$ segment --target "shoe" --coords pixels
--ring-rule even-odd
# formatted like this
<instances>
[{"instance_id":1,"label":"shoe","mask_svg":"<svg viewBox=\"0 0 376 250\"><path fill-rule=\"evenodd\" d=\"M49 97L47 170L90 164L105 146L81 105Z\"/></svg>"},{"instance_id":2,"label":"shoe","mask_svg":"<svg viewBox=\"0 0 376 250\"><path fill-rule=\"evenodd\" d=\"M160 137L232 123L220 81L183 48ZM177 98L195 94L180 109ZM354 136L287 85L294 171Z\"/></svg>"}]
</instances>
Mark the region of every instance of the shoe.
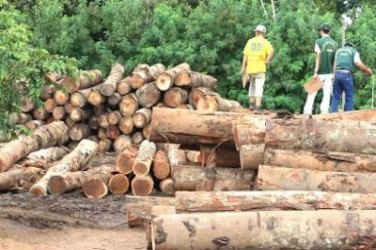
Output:
<instances>
[{"instance_id":1,"label":"shoe","mask_svg":"<svg viewBox=\"0 0 376 250\"><path fill-rule=\"evenodd\" d=\"M249 109L252 111L256 109L254 108L256 108L254 103L252 103L249 105Z\"/></svg>"}]
</instances>

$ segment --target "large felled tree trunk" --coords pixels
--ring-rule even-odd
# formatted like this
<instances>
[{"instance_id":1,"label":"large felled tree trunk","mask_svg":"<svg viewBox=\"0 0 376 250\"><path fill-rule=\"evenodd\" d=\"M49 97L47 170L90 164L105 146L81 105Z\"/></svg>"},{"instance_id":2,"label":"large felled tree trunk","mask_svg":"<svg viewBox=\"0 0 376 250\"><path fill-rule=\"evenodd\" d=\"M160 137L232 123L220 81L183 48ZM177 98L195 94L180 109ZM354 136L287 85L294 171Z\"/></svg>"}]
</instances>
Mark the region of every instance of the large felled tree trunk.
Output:
<instances>
[{"instance_id":1,"label":"large felled tree trunk","mask_svg":"<svg viewBox=\"0 0 376 250\"><path fill-rule=\"evenodd\" d=\"M262 190L314 190L321 191L344 192L372 193L376 192L376 173L366 173L350 172L350 173L326 171L317 171L302 169L298 169L279 167L274 167L261 165L258 170L258 173L255 184L255 189Z\"/></svg>"},{"instance_id":2,"label":"large felled tree trunk","mask_svg":"<svg viewBox=\"0 0 376 250\"><path fill-rule=\"evenodd\" d=\"M194 88L200 87L204 87L208 88L212 90L216 90L217 88L217 79L209 75L204 74L199 72L191 71L181 71L177 76L175 80L175 85L180 87L184 86L188 86Z\"/></svg>"},{"instance_id":3,"label":"large felled tree trunk","mask_svg":"<svg viewBox=\"0 0 376 250\"><path fill-rule=\"evenodd\" d=\"M318 211L268 211L233 213L224 212L220 213L176 214L157 215L152 221L152 239L156 249L282 249L345 249L351 245L358 247L362 246L366 249L372 247L376 234L376 230L373 226L376 222L373 210L348 211L330 210L322 210Z\"/></svg>"},{"instance_id":4,"label":"large felled tree trunk","mask_svg":"<svg viewBox=\"0 0 376 250\"><path fill-rule=\"evenodd\" d=\"M47 163L56 161L64 157L69 151L69 149L65 147L48 147L50 148L43 149L30 153L26 158L28 162L40 163L45 164Z\"/></svg>"},{"instance_id":5,"label":"large felled tree trunk","mask_svg":"<svg viewBox=\"0 0 376 250\"><path fill-rule=\"evenodd\" d=\"M133 173L137 175L138 176L144 176L148 174L149 174L151 165L153 161L155 153L156 153L156 144L147 140L144 140L141 144L135 160L132 169L133 169Z\"/></svg>"},{"instance_id":6,"label":"large felled tree trunk","mask_svg":"<svg viewBox=\"0 0 376 250\"><path fill-rule=\"evenodd\" d=\"M62 122L54 122L47 125L39 127L33 132L31 136L22 136L17 139L5 144L0 150L0 172L3 172L10 168L11 166L19 160L25 157L30 153L38 150L44 148L50 147L56 145L61 145L65 143L68 139L67 135L68 131L68 127Z\"/></svg>"},{"instance_id":7,"label":"large felled tree trunk","mask_svg":"<svg viewBox=\"0 0 376 250\"><path fill-rule=\"evenodd\" d=\"M376 110L357 110L359 111L341 112L326 114L314 115L313 117L318 119L329 120L345 120L364 121L375 121L376 119Z\"/></svg>"},{"instance_id":8,"label":"large felled tree trunk","mask_svg":"<svg viewBox=\"0 0 376 250\"><path fill-rule=\"evenodd\" d=\"M159 101L161 97L161 93L159 89L157 87L155 83L148 83L144 85L136 91L136 95L140 105L145 108L150 108L155 105Z\"/></svg>"},{"instance_id":9,"label":"large felled tree trunk","mask_svg":"<svg viewBox=\"0 0 376 250\"><path fill-rule=\"evenodd\" d=\"M24 188L25 184L27 185L36 181L43 175L44 171L40 168L28 167L29 168L24 168L15 170L11 170L4 173L0 173L0 191L2 191L11 189L15 189Z\"/></svg>"},{"instance_id":10,"label":"large felled tree trunk","mask_svg":"<svg viewBox=\"0 0 376 250\"><path fill-rule=\"evenodd\" d=\"M61 175L67 172L73 171L77 171L86 166L86 165L96 153L98 146L98 144L92 141L88 140L82 140L76 148L70 153L63 157L61 161L52 166L42 178L30 188L30 193L40 196L41 195L47 195L47 186L49 180L52 176Z\"/></svg>"},{"instance_id":11,"label":"large felled tree trunk","mask_svg":"<svg viewBox=\"0 0 376 250\"><path fill-rule=\"evenodd\" d=\"M190 66L186 63L182 63L164 72L160 73L160 74L157 79L156 84L159 90L164 91L166 91L172 87L175 81L177 75L181 72L186 71L190 71Z\"/></svg>"},{"instance_id":12,"label":"large felled tree trunk","mask_svg":"<svg viewBox=\"0 0 376 250\"><path fill-rule=\"evenodd\" d=\"M100 91L103 96L109 96L113 95L116 89L117 85L118 82L122 79L124 72L124 67L120 64L116 64L112 66L112 67L109 75L104 82L103 86L102 86Z\"/></svg>"}]
</instances>

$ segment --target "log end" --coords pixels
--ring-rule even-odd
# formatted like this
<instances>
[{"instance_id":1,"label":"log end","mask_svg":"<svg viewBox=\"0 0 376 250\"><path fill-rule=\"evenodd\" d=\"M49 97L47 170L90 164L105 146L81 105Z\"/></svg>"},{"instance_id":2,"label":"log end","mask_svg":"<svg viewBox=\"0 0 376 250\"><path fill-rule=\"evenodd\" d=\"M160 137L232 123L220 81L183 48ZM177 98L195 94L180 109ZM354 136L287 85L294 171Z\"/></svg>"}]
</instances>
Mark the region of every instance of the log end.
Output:
<instances>
[{"instance_id":1,"label":"log end","mask_svg":"<svg viewBox=\"0 0 376 250\"><path fill-rule=\"evenodd\" d=\"M204 96L199 99L197 103L196 108L199 111L207 111L214 112L218 110L218 107L217 102L215 98L211 96Z\"/></svg>"},{"instance_id":2,"label":"log end","mask_svg":"<svg viewBox=\"0 0 376 250\"><path fill-rule=\"evenodd\" d=\"M47 190L43 187L38 185L34 185L30 188L29 192L34 195L37 196L46 196L47 194Z\"/></svg>"},{"instance_id":3,"label":"log end","mask_svg":"<svg viewBox=\"0 0 376 250\"><path fill-rule=\"evenodd\" d=\"M134 89L138 89L142 87L144 84L144 80L139 75L135 74L132 75L132 76L128 78L128 82L130 86Z\"/></svg>"},{"instance_id":4,"label":"log end","mask_svg":"<svg viewBox=\"0 0 376 250\"><path fill-rule=\"evenodd\" d=\"M133 194L139 196L146 196L150 195L153 189L154 183L151 177L149 176L136 176L132 181L131 183L132 191Z\"/></svg>"},{"instance_id":5,"label":"log end","mask_svg":"<svg viewBox=\"0 0 376 250\"><path fill-rule=\"evenodd\" d=\"M108 188L106 184L100 179L88 179L83 185L83 190L86 197L91 198L95 198L99 199L102 198L107 195L108 191Z\"/></svg>"},{"instance_id":6,"label":"log end","mask_svg":"<svg viewBox=\"0 0 376 250\"><path fill-rule=\"evenodd\" d=\"M171 76L167 73L161 73L158 77L156 84L159 90L164 91L166 91L172 87L172 80Z\"/></svg>"},{"instance_id":7,"label":"log end","mask_svg":"<svg viewBox=\"0 0 376 250\"><path fill-rule=\"evenodd\" d=\"M112 96L115 92L115 86L114 86L110 84L104 84L101 89L100 92L103 96L108 96L106 97Z\"/></svg>"},{"instance_id":8,"label":"log end","mask_svg":"<svg viewBox=\"0 0 376 250\"><path fill-rule=\"evenodd\" d=\"M118 174L112 177L111 178L109 182L109 189L111 193L117 195L124 194L128 191L129 187L129 183L128 179L125 175L121 174Z\"/></svg>"},{"instance_id":9,"label":"log end","mask_svg":"<svg viewBox=\"0 0 376 250\"><path fill-rule=\"evenodd\" d=\"M125 153L121 153L117 158L116 163L116 167L119 172L123 174L128 174L132 173L133 169L132 169L134 162L134 157Z\"/></svg>"},{"instance_id":10,"label":"log end","mask_svg":"<svg viewBox=\"0 0 376 250\"><path fill-rule=\"evenodd\" d=\"M143 163L145 162L138 162L134 163L133 167L133 171L136 175L140 176L144 176L148 174L150 169L146 164Z\"/></svg>"},{"instance_id":11,"label":"log end","mask_svg":"<svg viewBox=\"0 0 376 250\"><path fill-rule=\"evenodd\" d=\"M169 176L170 172L170 164L167 162L159 162L158 164L154 164L153 169L153 173L156 178L160 180L164 180L165 179Z\"/></svg>"},{"instance_id":12,"label":"log end","mask_svg":"<svg viewBox=\"0 0 376 250\"><path fill-rule=\"evenodd\" d=\"M63 194L66 188L66 182L65 182L63 177L61 176L52 176L49 180L48 185L48 189L49 193L57 195L58 194Z\"/></svg>"}]
</instances>

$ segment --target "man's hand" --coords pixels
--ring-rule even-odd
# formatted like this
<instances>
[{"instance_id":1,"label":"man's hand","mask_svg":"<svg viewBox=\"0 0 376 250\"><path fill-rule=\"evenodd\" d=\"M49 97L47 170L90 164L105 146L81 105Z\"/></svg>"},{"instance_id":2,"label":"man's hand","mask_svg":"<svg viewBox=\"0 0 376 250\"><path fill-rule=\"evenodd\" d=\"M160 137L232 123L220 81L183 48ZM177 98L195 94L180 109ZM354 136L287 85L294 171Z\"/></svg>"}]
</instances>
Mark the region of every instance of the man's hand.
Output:
<instances>
[{"instance_id":1,"label":"man's hand","mask_svg":"<svg viewBox=\"0 0 376 250\"><path fill-rule=\"evenodd\" d=\"M313 78L317 80L319 80L319 77L317 73L314 73Z\"/></svg>"},{"instance_id":2,"label":"man's hand","mask_svg":"<svg viewBox=\"0 0 376 250\"><path fill-rule=\"evenodd\" d=\"M373 73L371 68L367 68L367 72L366 75L368 76L372 76Z\"/></svg>"},{"instance_id":3,"label":"man's hand","mask_svg":"<svg viewBox=\"0 0 376 250\"><path fill-rule=\"evenodd\" d=\"M243 69L242 67L241 72L242 75L246 73L246 71L244 67Z\"/></svg>"}]
</instances>

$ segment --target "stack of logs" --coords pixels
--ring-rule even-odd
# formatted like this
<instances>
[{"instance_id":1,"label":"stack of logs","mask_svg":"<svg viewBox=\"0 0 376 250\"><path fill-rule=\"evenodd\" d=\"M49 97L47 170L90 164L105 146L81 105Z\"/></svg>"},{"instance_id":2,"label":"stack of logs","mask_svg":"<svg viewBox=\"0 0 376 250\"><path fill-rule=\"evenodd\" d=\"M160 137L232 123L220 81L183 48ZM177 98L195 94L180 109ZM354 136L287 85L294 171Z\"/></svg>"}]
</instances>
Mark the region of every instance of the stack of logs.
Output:
<instances>
[{"instance_id":1,"label":"stack of logs","mask_svg":"<svg viewBox=\"0 0 376 250\"><path fill-rule=\"evenodd\" d=\"M374 215L376 207L376 111L372 110L312 116L294 116L283 113L255 116L251 114L226 112L203 113L186 110L165 110L155 107L152 118L151 141L160 142L179 143L183 149L200 150L202 158L201 166L178 165L171 169L175 198L167 198L127 196L127 215L129 226L147 225L147 238L154 249L210 249L227 248L246 249L250 248L263 249L291 248L296 249L370 249L376 247L376 220Z\"/></svg>"}]
</instances>

